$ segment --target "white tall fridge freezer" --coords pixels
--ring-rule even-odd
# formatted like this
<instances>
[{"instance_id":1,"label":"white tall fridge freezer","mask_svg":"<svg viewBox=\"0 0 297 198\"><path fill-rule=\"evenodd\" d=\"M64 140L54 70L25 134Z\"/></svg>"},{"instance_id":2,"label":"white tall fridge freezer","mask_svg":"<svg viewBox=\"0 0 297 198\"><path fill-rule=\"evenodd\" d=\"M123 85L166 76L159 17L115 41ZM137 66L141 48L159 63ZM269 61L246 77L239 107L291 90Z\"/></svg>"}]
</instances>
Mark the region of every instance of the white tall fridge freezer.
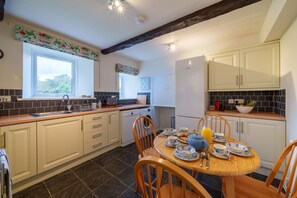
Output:
<instances>
[{"instance_id":1,"label":"white tall fridge freezer","mask_svg":"<svg viewBox=\"0 0 297 198\"><path fill-rule=\"evenodd\" d=\"M175 126L178 130L181 127L187 127L190 129L196 129L199 118L203 118L205 114L207 107L208 103L207 80L207 66L206 61L204 56L200 56L198 57L190 58L182 60L177 61L175 66L176 78L176 96L175 119Z\"/></svg>"}]
</instances>

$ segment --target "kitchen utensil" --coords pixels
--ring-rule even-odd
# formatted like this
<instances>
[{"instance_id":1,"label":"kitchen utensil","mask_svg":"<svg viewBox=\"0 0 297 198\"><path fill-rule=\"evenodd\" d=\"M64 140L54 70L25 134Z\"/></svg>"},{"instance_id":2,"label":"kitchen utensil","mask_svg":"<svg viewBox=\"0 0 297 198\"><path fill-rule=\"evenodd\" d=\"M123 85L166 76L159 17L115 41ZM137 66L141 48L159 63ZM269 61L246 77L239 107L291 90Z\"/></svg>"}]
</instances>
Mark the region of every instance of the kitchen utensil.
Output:
<instances>
[{"instance_id":1,"label":"kitchen utensil","mask_svg":"<svg viewBox=\"0 0 297 198\"><path fill-rule=\"evenodd\" d=\"M210 156L209 152L206 156L206 169L209 169L209 164Z\"/></svg>"},{"instance_id":2,"label":"kitchen utensil","mask_svg":"<svg viewBox=\"0 0 297 198\"><path fill-rule=\"evenodd\" d=\"M203 160L205 157L205 152L201 152L200 155L201 158L199 166L202 167L203 165Z\"/></svg>"}]
</instances>

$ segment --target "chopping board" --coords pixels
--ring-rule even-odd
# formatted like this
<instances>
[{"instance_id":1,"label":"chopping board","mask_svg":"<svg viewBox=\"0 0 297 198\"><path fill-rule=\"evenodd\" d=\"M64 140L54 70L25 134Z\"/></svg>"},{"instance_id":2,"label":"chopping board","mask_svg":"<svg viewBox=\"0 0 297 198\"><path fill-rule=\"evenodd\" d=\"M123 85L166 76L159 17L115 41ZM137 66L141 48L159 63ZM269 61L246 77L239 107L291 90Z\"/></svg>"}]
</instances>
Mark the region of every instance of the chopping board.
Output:
<instances>
[{"instance_id":1,"label":"chopping board","mask_svg":"<svg viewBox=\"0 0 297 198\"><path fill-rule=\"evenodd\" d=\"M145 95L138 95L137 98L137 104L146 104L146 100L147 96Z\"/></svg>"}]
</instances>

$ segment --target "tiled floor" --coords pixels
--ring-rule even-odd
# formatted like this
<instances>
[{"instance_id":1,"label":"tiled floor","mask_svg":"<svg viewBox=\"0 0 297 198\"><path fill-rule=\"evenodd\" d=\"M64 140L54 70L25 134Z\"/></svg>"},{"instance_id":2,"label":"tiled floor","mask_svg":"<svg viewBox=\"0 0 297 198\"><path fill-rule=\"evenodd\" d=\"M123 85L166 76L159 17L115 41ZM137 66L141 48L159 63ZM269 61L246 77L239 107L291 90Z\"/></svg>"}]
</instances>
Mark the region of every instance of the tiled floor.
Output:
<instances>
[{"instance_id":1,"label":"tiled floor","mask_svg":"<svg viewBox=\"0 0 297 198\"><path fill-rule=\"evenodd\" d=\"M37 184L13 195L13 198L79 198L113 198L118 197L125 198L130 198L141 197L141 195L136 193L135 192L134 166L138 158L138 152L134 143L124 148L117 148L64 172ZM204 174L198 174L197 179L214 198L221 198L221 178L217 176L212 176ZM251 176L265 181L265 177L257 174L251 174Z\"/></svg>"}]
</instances>

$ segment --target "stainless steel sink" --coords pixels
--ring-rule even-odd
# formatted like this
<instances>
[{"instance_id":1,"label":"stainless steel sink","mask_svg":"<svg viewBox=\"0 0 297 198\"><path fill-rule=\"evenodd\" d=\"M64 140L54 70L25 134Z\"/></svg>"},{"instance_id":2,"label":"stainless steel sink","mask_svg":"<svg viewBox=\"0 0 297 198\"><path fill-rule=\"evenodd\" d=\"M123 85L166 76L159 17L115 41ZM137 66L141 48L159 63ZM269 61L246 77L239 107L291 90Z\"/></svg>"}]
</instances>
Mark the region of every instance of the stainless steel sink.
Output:
<instances>
[{"instance_id":1,"label":"stainless steel sink","mask_svg":"<svg viewBox=\"0 0 297 198\"><path fill-rule=\"evenodd\" d=\"M39 117L48 116L54 115L67 114L72 113L72 111L53 111L55 112L50 112L36 113L31 114L31 116L35 117Z\"/></svg>"}]
</instances>

